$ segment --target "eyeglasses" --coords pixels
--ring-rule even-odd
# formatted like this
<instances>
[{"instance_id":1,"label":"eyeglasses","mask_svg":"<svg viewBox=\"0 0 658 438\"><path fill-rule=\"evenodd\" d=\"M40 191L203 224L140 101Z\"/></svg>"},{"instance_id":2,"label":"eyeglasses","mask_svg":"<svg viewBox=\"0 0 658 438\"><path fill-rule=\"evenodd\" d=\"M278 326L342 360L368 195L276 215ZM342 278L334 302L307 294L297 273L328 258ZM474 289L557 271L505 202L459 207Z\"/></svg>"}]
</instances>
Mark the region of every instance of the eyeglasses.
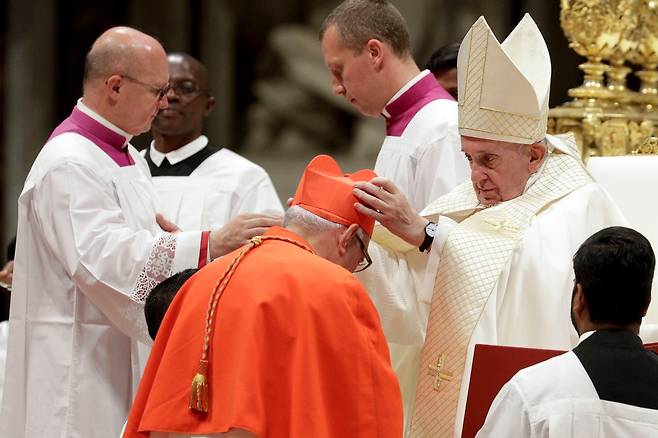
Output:
<instances>
[{"instance_id":1,"label":"eyeglasses","mask_svg":"<svg viewBox=\"0 0 658 438\"><path fill-rule=\"evenodd\" d=\"M355 236L358 242L361 250L363 254L363 258L361 260L358 264L354 272L359 272L363 271L369 267L373 263L367 251L364 243L358 235Z\"/></svg>"},{"instance_id":2,"label":"eyeglasses","mask_svg":"<svg viewBox=\"0 0 658 438\"><path fill-rule=\"evenodd\" d=\"M162 100L172 86L169 83L163 86L159 87L143 82L131 76L127 75L119 75L123 78L127 79L127 80L142 86L146 88L160 100Z\"/></svg>"},{"instance_id":3,"label":"eyeglasses","mask_svg":"<svg viewBox=\"0 0 658 438\"><path fill-rule=\"evenodd\" d=\"M174 93L180 97L188 97L193 94L202 93L208 92L207 90L198 88L197 84L195 82L188 80L184 80L182 81L177 81L169 83L170 88Z\"/></svg>"}]
</instances>

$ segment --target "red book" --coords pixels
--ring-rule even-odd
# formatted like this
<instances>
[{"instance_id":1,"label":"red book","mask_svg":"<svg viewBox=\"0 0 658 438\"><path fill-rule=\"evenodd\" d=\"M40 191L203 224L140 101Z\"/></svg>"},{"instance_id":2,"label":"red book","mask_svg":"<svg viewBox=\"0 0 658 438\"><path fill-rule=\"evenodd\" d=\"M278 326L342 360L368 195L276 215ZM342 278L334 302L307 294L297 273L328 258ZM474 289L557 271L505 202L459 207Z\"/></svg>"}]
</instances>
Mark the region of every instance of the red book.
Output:
<instances>
[{"instance_id":1,"label":"red book","mask_svg":"<svg viewBox=\"0 0 658 438\"><path fill-rule=\"evenodd\" d=\"M477 344L475 347L462 433L462 438L474 438L477 433L484 423L489 409L494 399L504 384L508 382L518 371L563 353L565 351ZM658 343L645 344L645 348L658 352Z\"/></svg>"}]
</instances>

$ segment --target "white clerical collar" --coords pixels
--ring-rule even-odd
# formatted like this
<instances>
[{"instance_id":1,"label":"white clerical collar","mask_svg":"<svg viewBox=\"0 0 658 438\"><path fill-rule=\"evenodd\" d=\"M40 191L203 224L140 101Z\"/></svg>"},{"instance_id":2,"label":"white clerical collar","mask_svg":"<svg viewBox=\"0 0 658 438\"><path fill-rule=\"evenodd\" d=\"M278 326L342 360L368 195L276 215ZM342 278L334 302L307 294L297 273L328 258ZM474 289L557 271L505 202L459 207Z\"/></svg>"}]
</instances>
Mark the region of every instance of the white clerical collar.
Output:
<instances>
[{"instance_id":1,"label":"white clerical collar","mask_svg":"<svg viewBox=\"0 0 658 438\"><path fill-rule=\"evenodd\" d=\"M76 107L82 112L88 116L92 118L107 128L120 135L126 139L125 143L123 147L125 149L133 136L115 125L104 118L83 103L82 98L77 101Z\"/></svg>"},{"instance_id":2,"label":"white clerical collar","mask_svg":"<svg viewBox=\"0 0 658 438\"><path fill-rule=\"evenodd\" d=\"M208 142L208 138L202 134L194 140L187 144L182 146L179 148L165 154L159 151L155 148L154 141L152 141L149 150L149 155L153 163L159 168L165 157L166 157L170 164L174 165L190 157L205 148Z\"/></svg>"},{"instance_id":3,"label":"white clerical collar","mask_svg":"<svg viewBox=\"0 0 658 438\"><path fill-rule=\"evenodd\" d=\"M585 340L597 331L595 330L591 330L593 331L588 331L583 333L579 338L578 343L579 344Z\"/></svg>"},{"instance_id":4,"label":"white clerical collar","mask_svg":"<svg viewBox=\"0 0 658 438\"><path fill-rule=\"evenodd\" d=\"M387 102L382 111L382 115L387 118L390 118L390 115L385 107L389 105L401 96L414 85L419 81L425 77L426 75L430 74L430 70L423 70L417 75L408 82Z\"/></svg>"}]
</instances>

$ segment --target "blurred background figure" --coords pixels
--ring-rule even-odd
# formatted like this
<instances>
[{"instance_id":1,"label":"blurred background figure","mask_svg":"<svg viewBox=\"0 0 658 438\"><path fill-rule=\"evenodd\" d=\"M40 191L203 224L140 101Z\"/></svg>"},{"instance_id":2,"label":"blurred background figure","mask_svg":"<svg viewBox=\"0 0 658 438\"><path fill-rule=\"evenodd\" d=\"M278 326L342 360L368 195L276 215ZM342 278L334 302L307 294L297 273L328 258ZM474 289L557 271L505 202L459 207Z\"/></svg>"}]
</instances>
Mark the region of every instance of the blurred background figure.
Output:
<instances>
[{"instance_id":1,"label":"blurred background figure","mask_svg":"<svg viewBox=\"0 0 658 438\"><path fill-rule=\"evenodd\" d=\"M439 84L457 100L457 95L458 91L457 84L457 57L459 50L460 43L453 43L441 47L432 54L424 68L430 70Z\"/></svg>"}]
</instances>

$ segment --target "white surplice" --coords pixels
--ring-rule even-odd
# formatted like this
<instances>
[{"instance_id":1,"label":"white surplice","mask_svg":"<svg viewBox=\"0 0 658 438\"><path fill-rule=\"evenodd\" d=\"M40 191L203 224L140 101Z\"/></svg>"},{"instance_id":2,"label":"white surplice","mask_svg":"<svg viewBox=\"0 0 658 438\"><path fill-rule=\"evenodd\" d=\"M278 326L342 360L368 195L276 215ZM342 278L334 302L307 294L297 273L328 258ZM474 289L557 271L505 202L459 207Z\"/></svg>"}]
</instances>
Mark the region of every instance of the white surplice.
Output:
<instances>
[{"instance_id":1,"label":"white surplice","mask_svg":"<svg viewBox=\"0 0 658 438\"><path fill-rule=\"evenodd\" d=\"M5 389L0 420L0 435L4 438L42 437L117 437L128 413L141 371L137 351L139 342L150 343L143 312L143 301L153 286L176 271L198 266L201 232L163 233L155 222L155 194L146 162L132 146L127 146L135 165L121 167L93 142L78 133L66 132L51 138L36 158L19 199L19 212ZM79 102L78 109L114 131L119 131Z\"/></svg>"},{"instance_id":2,"label":"white surplice","mask_svg":"<svg viewBox=\"0 0 658 438\"><path fill-rule=\"evenodd\" d=\"M455 437L460 437L470 374L474 344L479 343L569 350L576 344L578 337L570 321L570 302L573 280L572 258L578 248L590 235L603 228L614 225L625 225L626 221L606 191L597 183L591 182L544 208L534 218L499 275L469 342L455 425ZM389 342L406 346L406 353L396 369L401 386L405 411L405 427L409 426L419 372L420 354L424 342L430 305L442 249L452 228L459 225L448 217L429 214L428 219L438 221L438 231L429 256L394 239L387 240L385 232L379 237L376 229L373 239L383 244L371 243L369 250L374 266L358 275L371 296L380 314L384 331ZM559 139L551 137L551 142L558 143ZM487 210L499 208L501 204Z\"/></svg>"},{"instance_id":3,"label":"white surplice","mask_svg":"<svg viewBox=\"0 0 658 438\"><path fill-rule=\"evenodd\" d=\"M414 109L415 112L400 135L387 135L379 152L374 169L377 174L392 180L401 192L406 196L414 210L419 212L431 202L450 191L455 187L469 179L470 171L467 161L462 152L457 120L458 112L457 102L446 99L438 99ZM387 105L391 104L409 91L411 87L431 73L425 69L394 95ZM384 109L384 116L388 115Z\"/></svg>"},{"instance_id":4,"label":"white surplice","mask_svg":"<svg viewBox=\"0 0 658 438\"><path fill-rule=\"evenodd\" d=\"M387 134L377 158L374 170L378 175L390 179L407 198L415 211L421 211L432 201L449 192L460 184L468 181L470 174L468 163L461 151L461 144L458 129L458 107L454 100L442 98L428 102L424 101L428 93L434 91L428 86L421 86L423 90L411 89L420 82L434 79L429 70L424 70L401 88L388 102L387 107L401 98L410 99L404 110L406 114L404 129L398 130L387 128ZM415 373L405 369L413 365L413 359L417 354L417 347L389 342L389 347L392 365L401 381L401 387L405 401L413 396L409 392L413 382L405 382L405 377ZM383 114L389 121L394 119L385 107Z\"/></svg>"},{"instance_id":5,"label":"white surplice","mask_svg":"<svg viewBox=\"0 0 658 438\"><path fill-rule=\"evenodd\" d=\"M152 178L158 196L160 212L184 230L213 229L220 228L236 216L243 213L268 213L283 214L283 210L275 189L269 177L263 168L224 147L206 159L188 176L157 176ZM209 139L202 135L188 144L167 154L163 154L156 150L152 143L149 151L151 160L159 167L165 157L174 165L206 147Z\"/></svg>"},{"instance_id":6,"label":"white surplice","mask_svg":"<svg viewBox=\"0 0 658 438\"><path fill-rule=\"evenodd\" d=\"M493 402L484 425L477 435L477 438L495 438L499 437L516 438L616 438L620 437L649 438L658 436L658 411L609 401L600 400L593 383L574 352L569 352L518 372L501 390Z\"/></svg>"}]
</instances>

